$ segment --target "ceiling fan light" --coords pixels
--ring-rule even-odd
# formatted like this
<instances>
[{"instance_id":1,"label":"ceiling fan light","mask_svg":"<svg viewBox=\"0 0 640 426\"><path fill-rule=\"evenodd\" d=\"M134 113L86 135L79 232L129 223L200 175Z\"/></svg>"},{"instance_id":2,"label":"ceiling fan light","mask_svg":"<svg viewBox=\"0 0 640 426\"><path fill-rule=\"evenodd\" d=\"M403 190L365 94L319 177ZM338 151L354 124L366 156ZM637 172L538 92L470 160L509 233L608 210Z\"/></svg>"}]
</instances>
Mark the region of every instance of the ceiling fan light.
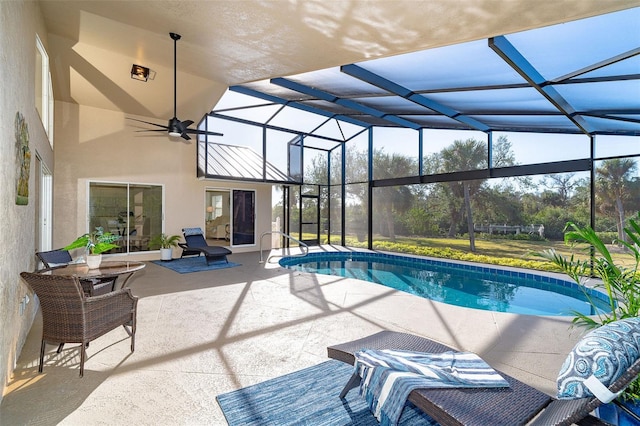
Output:
<instances>
[{"instance_id":1,"label":"ceiling fan light","mask_svg":"<svg viewBox=\"0 0 640 426\"><path fill-rule=\"evenodd\" d=\"M169 136L174 138L178 138L181 137L184 131L183 127L181 126L181 122L175 116L169 120L167 128Z\"/></svg>"}]
</instances>

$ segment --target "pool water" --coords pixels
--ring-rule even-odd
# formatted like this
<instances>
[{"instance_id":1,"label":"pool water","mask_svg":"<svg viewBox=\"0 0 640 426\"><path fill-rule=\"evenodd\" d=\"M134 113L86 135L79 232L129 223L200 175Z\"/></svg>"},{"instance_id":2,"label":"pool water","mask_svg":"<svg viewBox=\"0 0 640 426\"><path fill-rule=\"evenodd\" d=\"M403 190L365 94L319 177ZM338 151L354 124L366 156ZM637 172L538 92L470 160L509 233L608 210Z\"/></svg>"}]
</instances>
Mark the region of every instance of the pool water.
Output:
<instances>
[{"instance_id":1,"label":"pool water","mask_svg":"<svg viewBox=\"0 0 640 426\"><path fill-rule=\"evenodd\" d=\"M391 288L440 302L470 308L519 314L553 316L573 316L576 311L588 315L595 314L585 292L598 304L598 309L604 312L610 311L604 294L593 290L583 289L573 282L537 274L435 260L377 253L351 252L311 253L303 257L287 257L280 260L281 265L294 270L359 279L384 285Z\"/></svg>"}]
</instances>

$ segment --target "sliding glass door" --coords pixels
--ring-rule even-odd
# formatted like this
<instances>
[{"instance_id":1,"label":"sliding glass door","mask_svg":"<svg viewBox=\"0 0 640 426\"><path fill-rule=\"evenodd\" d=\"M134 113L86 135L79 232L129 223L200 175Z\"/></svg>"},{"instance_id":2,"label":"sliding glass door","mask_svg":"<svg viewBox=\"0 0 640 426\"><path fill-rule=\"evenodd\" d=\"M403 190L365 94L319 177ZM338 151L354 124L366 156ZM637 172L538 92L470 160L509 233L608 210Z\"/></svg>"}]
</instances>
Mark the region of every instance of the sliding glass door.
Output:
<instances>
[{"instance_id":1,"label":"sliding glass door","mask_svg":"<svg viewBox=\"0 0 640 426\"><path fill-rule=\"evenodd\" d=\"M89 186L89 230L93 230L97 227L102 227L105 231L123 237L117 241L119 248L113 250L109 253L125 253L143 251L149 251L149 240L162 232L163 190L162 185L154 185L127 183L91 182Z\"/></svg>"}]
</instances>

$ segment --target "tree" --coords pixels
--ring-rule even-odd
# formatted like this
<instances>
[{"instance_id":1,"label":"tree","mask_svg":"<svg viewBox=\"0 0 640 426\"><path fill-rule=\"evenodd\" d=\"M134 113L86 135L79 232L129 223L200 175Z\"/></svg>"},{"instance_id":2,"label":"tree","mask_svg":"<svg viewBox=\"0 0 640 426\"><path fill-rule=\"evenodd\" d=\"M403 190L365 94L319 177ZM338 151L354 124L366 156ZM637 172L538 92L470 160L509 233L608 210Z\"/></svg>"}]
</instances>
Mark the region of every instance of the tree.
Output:
<instances>
[{"instance_id":1,"label":"tree","mask_svg":"<svg viewBox=\"0 0 640 426\"><path fill-rule=\"evenodd\" d=\"M381 201L375 203L374 215L378 217L381 227L380 231L382 235L386 235L395 241L395 221L401 217L405 212L409 210L412 204L413 194L407 185L376 188L374 202L377 199ZM374 150L373 162L375 173L375 178L379 179L394 178L417 173L417 166L415 161L407 156L400 155L395 153L390 155L381 150Z\"/></svg>"},{"instance_id":2,"label":"tree","mask_svg":"<svg viewBox=\"0 0 640 426\"><path fill-rule=\"evenodd\" d=\"M616 158L602 161L601 165L596 168L597 175L596 180L598 187L598 194L601 200L600 207L604 210L614 210L616 219L616 224L619 240L625 241L624 227L625 221L625 214L624 203L629 196L631 183L631 176L636 168L636 162L632 159L628 159Z\"/></svg>"},{"instance_id":3,"label":"tree","mask_svg":"<svg viewBox=\"0 0 640 426\"><path fill-rule=\"evenodd\" d=\"M487 166L487 148L486 143L473 139L468 139L465 141L459 140L455 140L452 145L440 151L441 165L443 172L449 172L473 170L484 168ZM475 181L449 182L448 186L452 194L458 199L463 198L463 209L459 209L457 203L450 202L450 210L452 225L448 235L452 238L455 231L454 224L466 213L467 223L471 252L475 252L475 236L473 226L473 222L471 204L471 195L477 191L482 181L477 180Z\"/></svg>"},{"instance_id":4,"label":"tree","mask_svg":"<svg viewBox=\"0 0 640 426\"><path fill-rule=\"evenodd\" d=\"M559 173L546 176L543 180L543 184L547 187L554 190L557 196L552 200L552 204L562 207L567 207L574 189L579 184L574 178L576 173Z\"/></svg>"},{"instance_id":5,"label":"tree","mask_svg":"<svg viewBox=\"0 0 640 426\"><path fill-rule=\"evenodd\" d=\"M455 140L452 145L444 149L439 153L441 172L457 172L475 170L488 168L488 148L486 142L470 138L465 141ZM466 216L471 251L475 252L475 237L472 212L472 197L480 191L486 179L466 180L458 182L448 182L447 184L452 195L463 202L449 201L450 208L451 226L449 232L450 237L454 236L457 221ZM500 136L493 144L493 167L513 165L514 161L514 156L511 150L511 144L505 136Z\"/></svg>"}]
</instances>

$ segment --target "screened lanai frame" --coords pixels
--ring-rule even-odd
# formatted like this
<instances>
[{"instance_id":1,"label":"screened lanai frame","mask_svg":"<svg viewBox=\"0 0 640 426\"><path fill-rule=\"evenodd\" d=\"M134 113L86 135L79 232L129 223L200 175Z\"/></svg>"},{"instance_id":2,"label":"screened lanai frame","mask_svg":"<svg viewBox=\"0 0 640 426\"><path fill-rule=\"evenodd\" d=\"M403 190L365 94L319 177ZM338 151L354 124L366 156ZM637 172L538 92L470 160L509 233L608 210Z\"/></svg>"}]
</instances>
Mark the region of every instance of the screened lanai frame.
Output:
<instances>
[{"instance_id":1,"label":"screened lanai frame","mask_svg":"<svg viewBox=\"0 0 640 426\"><path fill-rule=\"evenodd\" d=\"M302 144L301 157L292 159L304 163L304 155L310 149L326 151L328 159L338 157L342 163L341 182L326 182L329 188L339 184L342 202L340 224L345 224L345 185L358 183L367 185L369 247L372 239L372 196L374 188L392 186L557 173L588 172L591 176L591 196L594 192L595 161L640 156L640 31L636 28L640 18L640 7L523 32L384 58L291 76L232 86L200 126L225 133L223 140L200 141L198 175L205 178L246 180L288 185L301 185L309 183L288 173L292 157L287 155L286 164L274 165L272 152L291 153L289 142L295 140ZM493 160L493 141L501 134L567 135L585 140L578 155L556 161L552 157L541 162L525 162L508 167L497 167ZM436 129L480 135L487 141L486 168L445 173L433 173L423 167L423 154L430 146L429 132ZM372 167L372 147L378 143L374 136L376 129L413 129L419 170L399 177L379 178ZM262 172L242 176L230 174L211 166L215 144L244 145L248 138L237 133L226 133L224 121L257 128L252 143L262 162ZM345 171L345 146L363 138L370 149L368 175L360 182L348 182ZM623 153L606 153L602 146L614 136L624 141ZM288 175L283 180L267 172L272 166ZM595 224L595 204L591 201L591 226ZM273 144L269 133L278 135L279 143ZM346 233L342 225L342 245ZM555 145L551 152L563 147Z\"/></svg>"}]
</instances>

